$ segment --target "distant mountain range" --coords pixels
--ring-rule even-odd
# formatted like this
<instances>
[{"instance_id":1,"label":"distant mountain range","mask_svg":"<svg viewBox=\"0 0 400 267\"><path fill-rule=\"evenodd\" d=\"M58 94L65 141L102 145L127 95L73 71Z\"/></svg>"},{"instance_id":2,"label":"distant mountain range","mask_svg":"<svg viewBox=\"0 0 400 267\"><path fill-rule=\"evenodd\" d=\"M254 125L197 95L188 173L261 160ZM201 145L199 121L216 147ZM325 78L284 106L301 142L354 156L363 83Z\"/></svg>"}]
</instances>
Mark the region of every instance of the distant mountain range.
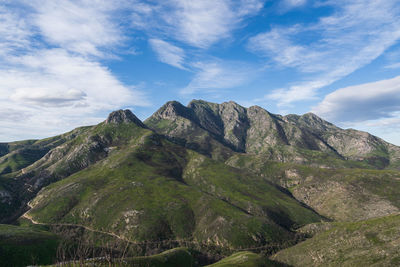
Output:
<instances>
[{"instance_id":1,"label":"distant mountain range","mask_svg":"<svg viewBox=\"0 0 400 267\"><path fill-rule=\"evenodd\" d=\"M143 123L130 110L119 110L111 113L105 121L97 125L82 127L61 135L41 140L31 140L0 144L0 223L14 223L22 218L28 219L37 224L58 225L78 225L87 229L111 234L124 240L133 241L184 240L229 249L242 249L258 247L285 247L298 241L300 235L295 229L308 224L335 221L347 223L400 213L400 148L370 134L352 129L344 130L312 114L280 116L257 106L245 108L233 102L218 104L194 99L187 107L175 101L168 102ZM288 257L283 252L275 258L284 262ZM392 257L397 252L390 251Z\"/></svg>"}]
</instances>

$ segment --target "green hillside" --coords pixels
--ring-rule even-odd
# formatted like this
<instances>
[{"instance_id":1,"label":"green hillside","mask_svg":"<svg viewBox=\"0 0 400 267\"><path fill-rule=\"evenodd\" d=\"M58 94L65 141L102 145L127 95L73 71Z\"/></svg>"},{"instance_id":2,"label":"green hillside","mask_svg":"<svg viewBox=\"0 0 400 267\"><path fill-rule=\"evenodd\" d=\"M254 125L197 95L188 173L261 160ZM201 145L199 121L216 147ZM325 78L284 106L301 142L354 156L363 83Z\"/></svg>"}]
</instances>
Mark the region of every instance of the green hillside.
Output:
<instances>
[{"instance_id":1,"label":"green hillside","mask_svg":"<svg viewBox=\"0 0 400 267\"><path fill-rule=\"evenodd\" d=\"M88 266L98 266L102 267L113 266L117 266L126 267L130 266L141 267L191 267L198 266L195 261L195 258L189 250L185 248L176 248L165 251L161 253L150 256L130 257L107 259L102 257L78 261L68 261L67 266L75 267ZM59 264L54 265L48 265L47 267L59 266Z\"/></svg>"},{"instance_id":2,"label":"green hillside","mask_svg":"<svg viewBox=\"0 0 400 267\"><path fill-rule=\"evenodd\" d=\"M330 168L289 163L281 163L268 160L256 155L237 154L226 161L226 164L255 173L263 178L288 189L292 193L295 198L311 207L322 215L335 220L344 221L359 220L388 215L400 211L400 175L400 171L390 170L380 170L353 168Z\"/></svg>"},{"instance_id":3,"label":"green hillside","mask_svg":"<svg viewBox=\"0 0 400 267\"><path fill-rule=\"evenodd\" d=\"M332 223L329 230L317 234L312 238L287 249L281 251L274 255L272 259L294 266L400 266L400 215L389 216L356 222L338 223Z\"/></svg>"},{"instance_id":4,"label":"green hillside","mask_svg":"<svg viewBox=\"0 0 400 267\"><path fill-rule=\"evenodd\" d=\"M239 252L232 255L223 259L222 260L207 266L214 267L272 267L287 266L271 260L270 260L264 256L255 253L244 251L246 252Z\"/></svg>"},{"instance_id":5,"label":"green hillside","mask_svg":"<svg viewBox=\"0 0 400 267\"><path fill-rule=\"evenodd\" d=\"M112 128L117 136L123 136L119 131L130 133L121 146L116 145L105 158L90 166L46 187L30 203L31 209L27 215L37 222L48 223L79 224L95 229L116 234L124 238L134 241L173 239L184 239L230 247L249 247L274 243L280 244L295 237L291 229L321 219L315 212L304 207L293 198L278 189L268 181L238 170L172 143L146 129L128 124ZM110 126L102 124L92 129L98 133ZM135 131L129 132L126 127L135 127Z\"/></svg>"},{"instance_id":6,"label":"green hillside","mask_svg":"<svg viewBox=\"0 0 400 267\"><path fill-rule=\"evenodd\" d=\"M30 227L21 227L17 226L0 224L0 266L8 267L9 266L25 266L35 264L49 264L54 262L56 258L56 252L59 240L56 235L48 232Z\"/></svg>"}]
</instances>

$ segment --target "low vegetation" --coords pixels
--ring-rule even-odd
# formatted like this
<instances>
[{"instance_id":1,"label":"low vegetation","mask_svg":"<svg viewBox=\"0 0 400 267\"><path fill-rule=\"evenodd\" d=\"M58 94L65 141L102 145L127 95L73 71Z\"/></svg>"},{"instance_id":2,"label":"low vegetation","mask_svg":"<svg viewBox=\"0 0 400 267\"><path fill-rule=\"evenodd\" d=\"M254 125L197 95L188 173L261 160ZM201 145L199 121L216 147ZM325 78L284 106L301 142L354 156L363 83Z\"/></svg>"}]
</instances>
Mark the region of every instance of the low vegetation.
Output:
<instances>
[{"instance_id":1,"label":"low vegetation","mask_svg":"<svg viewBox=\"0 0 400 267\"><path fill-rule=\"evenodd\" d=\"M326 231L322 231L310 239L289 248L283 250L272 256L272 259L294 266L400 266L400 252L399 248L400 242L400 215L391 215L383 217L371 219L366 221L339 223L336 222L331 224Z\"/></svg>"},{"instance_id":2,"label":"low vegetation","mask_svg":"<svg viewBox=\"0 0 400 267\"><path fill-rule=\"evenodd\" d=\"M23 227L11 225L6 225L0 224L0 265L5 267L10 266L24 266L36 264L48 264L53 263L56 259L56 253L59 242L59 238L55 235L39 227Z\"/></svg>"}]
</instances>

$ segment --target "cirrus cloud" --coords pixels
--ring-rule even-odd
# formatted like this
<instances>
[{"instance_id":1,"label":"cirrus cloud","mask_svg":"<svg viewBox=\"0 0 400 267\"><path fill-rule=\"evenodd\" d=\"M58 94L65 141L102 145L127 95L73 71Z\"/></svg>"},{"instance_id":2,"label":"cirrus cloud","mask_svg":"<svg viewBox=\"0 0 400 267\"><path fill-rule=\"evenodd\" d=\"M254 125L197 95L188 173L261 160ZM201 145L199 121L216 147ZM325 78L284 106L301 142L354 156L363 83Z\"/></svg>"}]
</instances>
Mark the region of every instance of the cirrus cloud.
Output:
<instances>
[{"instance_id":1,"label":"cirrus cloud","mask_svg":"<svg viewBox=\"0 0 400 267\"><path fill-rule=\"evenodd\" d=\"M266 98L277 100L280 106L289 105L293 102L315 98L318 90L350 74L356 70L370 63L381 55L390 47L397 43L400 38L400 7L396 0L384 0L368 1L354 0L348 1L341 0L339 1L329 1L319 4L331 7L334 11L331 15L320 18L317 23L291 25L286 27L274 27L269 31L257 35L249 40L248 47L251 51L260 53L271 62L276 63L281 68L291 68L303 74L303 80L295 83L289 87L283 88L267 94Z\"/></svg>"}]
</instances>

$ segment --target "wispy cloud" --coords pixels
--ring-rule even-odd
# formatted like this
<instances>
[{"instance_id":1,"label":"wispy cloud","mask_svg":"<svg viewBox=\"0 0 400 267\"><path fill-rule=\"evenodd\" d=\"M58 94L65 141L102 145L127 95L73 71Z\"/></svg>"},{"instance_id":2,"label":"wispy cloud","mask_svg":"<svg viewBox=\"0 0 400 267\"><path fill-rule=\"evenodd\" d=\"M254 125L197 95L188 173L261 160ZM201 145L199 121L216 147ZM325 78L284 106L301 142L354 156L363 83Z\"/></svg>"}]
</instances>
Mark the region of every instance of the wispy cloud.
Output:
<instances>
[{"instance_id":1,"label":"wispy cloud","mask_svg":"<svg viewBox=\"0 0 400 267\"><path fill-rule=\"evenodd\" d=\"M76 1L64 1L58 2L46 0L35 1L29 1L31 8L36 11L32 15L33 23L37 26L38 30L48 43L58 46L70 51L85 55L101 56L103 54L101 50L106 48L110 48L121 43L124 37L123 36L122 30L112 16L113 12L117 12L119 8L123 8L123 4L113 1L90 1L86 0Z\"/></svg>"},{"instance_id":2,"label":"wispy cloud","mask_svg":"<svg viewBox=\"0 0 400 267\"><path fill-rule=\"evenodd\" d=\"M385 68L390 69L395 69L400 68L400 62L396 62L398 63L393 63L386 66L385 67Z\"/></svg>"},{"instance_id":3,"label":"wispy cloud","mask_svg":"<svg viewBox=\"0 0 400 267\"><path fill-rule=\"evenodd\" d=\"M296 7L301 6L307 3L307 0L285 0L282 2L286 3L284 4L292 7Z\"/></svg>"},{"instance_id":4,"label":"wispy cloud","mask_svg":"<svg viewBox=\"0 0 400 267\"><path fill-rule=\"evenodd\" d=\"M0 58L7 55L15 52L20 49L25 49L29 44L32 33L30 27L27 23L20 11L16 10L9 10L9 8L5 6L0 6Z\"/></svg>"},{"instance_id":5,"label":"wispy cloud","mask_svg":"<svg viewBox=\"0 0 400 267\"><path fill-rule=\"evenodd\" d=\"M396 43L400 38L400 5L394 0L362 1L358 0L346 1L327 1L324 5L329 5L335 9L334 14L322 18L316 23L308 25L294 25L287 27L275 27L270 31L257 35L249 40L249 50L262 54L272 62L278 63L278 66L293 68L304 74L305 79L289 87L277 90L267 95L271 99L277 100L280 105L287 105L293 102L316 97L317 90L342 78L371 62L378 57L387 49Z\"/></svg>"},{"instance_id":6,"label":"wispy cloud","mask_svg":"<svg viewBox=\"0 0 400 267\"><path fill-rule=\"evenodd\" d=\"M160 61L162 62L181 69L186 69L183 65L185 56L185 54L184 50L180 48L165 41L158 39L150 39L149 42L151 45L153 49L157 54Z\"/></svg>"},{"instance_id":7,"label":"wispy cloud","mask_svg":"<svg viewBox=\"0 0 400 267\"><path fill-rule=\"evenodd\" d=\"M224 0L204 0L200 1L182 0L168 0L153 4L140 3L139 8L135 9L131 17L133 25L154 34L171 37L194 47L203 48L207 48L222 39L230 38L232 31L238 27L240 23L248 16L255 15L263 6L264 0L242 0L238 1Z\"/></svg>"},{"instance_id":8,"label":"wispy cloud","mask_svg":"<svg viewBox=\"0 0 400 267\"><path fill-rule=\"evenodd\" d=\"M222 89L233 88L244 84L251 79L252 76L256 75L256 70L242 64L238 64L235 62L227 62L219 60L213 60L206 62L197 62L192 65L196 72L191 82L179 92L183 95L189 96L198 93L206 94L219 92Z\"/></svg>"},{"instance_id":9,"label":"wispy cloud","mask_svg":"<svg viewBox=\"0 0 400 267\"><path fill-rule=\"evenodd\" d=\"M284 13L292 9L298 8L303 6L307 4L308 1L306 0L283 0L279 2L279 6L280 12Z\"/></svg>"}]
</instances>

